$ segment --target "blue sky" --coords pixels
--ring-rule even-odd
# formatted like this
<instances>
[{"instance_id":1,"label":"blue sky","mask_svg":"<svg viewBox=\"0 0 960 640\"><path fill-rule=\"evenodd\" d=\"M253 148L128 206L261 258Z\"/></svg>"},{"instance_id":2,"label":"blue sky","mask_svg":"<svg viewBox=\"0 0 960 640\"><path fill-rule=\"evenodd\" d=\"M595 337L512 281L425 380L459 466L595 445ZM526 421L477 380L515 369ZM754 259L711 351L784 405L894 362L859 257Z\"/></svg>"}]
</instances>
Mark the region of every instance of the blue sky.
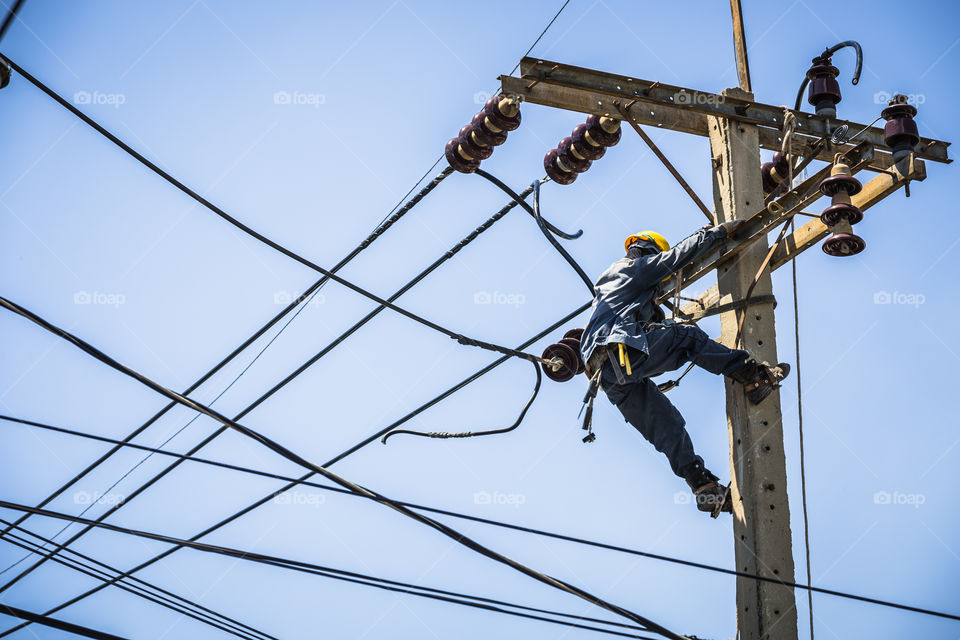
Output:
<instances>
[{"instance_id":1,"label":"blue sky","mask_svg":"<svg viewBox=\"0 0 960 640\"><path fill-rule=\"evenodd\" d=\"M319 264L331 266L365 237L431 164L545 26L561 2L447 3L415 0L356 3L181 1L146 3L29 0L0 50L170 172L242 221ZM956 613L960 571L960 524L953 496L960 441L951 401L960 345L954 332L959 235L949 166L927 163L928 179L870 209L858 230L868 249L854 259L832 259L814 247L798 261L807 486L813 584ZM0 149L0 292L169 387L183 390L314 281L317 274L246 237L151 173L16 75L0 95L4 143ZM522 427L509 435L448 442L398 437L387 446L374 443L335 465L335 471L388 496L732 568L731 520L710 520L682 501L687 487L602 397L597 404L595 444L582 445L577 419L583 380L545 386ZM922 135L957 140L958 12L952 3L743 3L756 99L790 105L811 57L840 40L858 39L865 49L862 82L852 88L853 53L841 51L842 117L866 123L879 115L878 95L898 91L916 96ZM180 551L138 576L282 638L589 637L586 632L418 599L191 551ZM326 461L495 359L387 311L242 420L314 461ZM302 488L207 537L207 541L438 587L599 617L603 612L486 560L378 504ZM524 214L516 209L405 296L399 303L453 329L500 344L518 344L585 302L583 285ZM548 59L711 91L737 85L728 5L573 0L532 53ZM520 561L594 592L681 633L724 639L735 634L734 581L725 576L452 520L453 526ZM121 439L167 402L19 317L0 313L0 409L6 414ZM702 224L702 215L638 138L625 130L623 140L571 186L545 185L542 209L560 228L585 230L566 247L592 276L619 256L625 234L652 227L675 241ZM503 195L478 177L455 174L340 273L387 297L507 202ZM114 523L185 538L276 489L277 482L187 463L110 517ZM368 312L374 303L331 284L214 406L233 415ZM35 504L101 454L107 445L5 423L0 426L0 493L6 501ZM514 360L408 423L411 428L450 431L509 425L533 386L531 365ZM218 638L225 634L114 588L58 613L64 619L135 638ZM518 190L543 174L542 159L584 116L525 104L522 124L483 166ZM816 595L816 636L960 636L958 623ZM696 371L672 394L708 467L729 478L722 383ZM49 563L0 595L4 603L40 612L97 584L90 578ZM782 392L797 579L804 580L796 391L794 380ZM702 198L711 193L707 140L656 130L651 134ZM96 530L74 547L116 567L129 568L167 546ZM202 450L203 456L297 476L297 467L229 431ZM50 505L77 514L143 457L125 450ZM795 362L789 269L775 272L780 359ZM152 457L87 512L99 515L168 464ZM194 393L210 403L252 359L266 337ZM194 416L177 407L136 440L158 446ZM200 417L166 446L183 452L218 427ZM36 516L26 522L37 534L54 535L62 524ZM33 625L14 638L61 638L69 634ZM23 550L0 544L0 570L23 557ZM807 633L806 597L798 598L801 637ZM483 292L505 304L476 304ZM700 323L716 337L718 321Z\"/></svg>"}]
</instances>

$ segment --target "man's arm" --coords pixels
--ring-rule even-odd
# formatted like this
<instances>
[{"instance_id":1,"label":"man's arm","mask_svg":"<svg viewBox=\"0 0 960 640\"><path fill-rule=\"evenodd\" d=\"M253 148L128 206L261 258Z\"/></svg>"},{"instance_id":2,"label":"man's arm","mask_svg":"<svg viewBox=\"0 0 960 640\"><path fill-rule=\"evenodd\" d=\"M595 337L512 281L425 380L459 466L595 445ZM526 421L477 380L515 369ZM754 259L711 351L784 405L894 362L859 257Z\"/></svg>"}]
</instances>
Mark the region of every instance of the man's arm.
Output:
<instances>
[{"instance_id":1,"label":"man's arm","mask_svg":"<svg viewBox=\"0 0 960 640\"><path fill-rule=\"evenodd\" d=\"M691 262L704 255L728 238L728 230L726 224L707 229L701 229L678 243L670 250L651 257L647 263L647 271L651 280L659 282L675 273Z\"/></svg>"}]
</instances>

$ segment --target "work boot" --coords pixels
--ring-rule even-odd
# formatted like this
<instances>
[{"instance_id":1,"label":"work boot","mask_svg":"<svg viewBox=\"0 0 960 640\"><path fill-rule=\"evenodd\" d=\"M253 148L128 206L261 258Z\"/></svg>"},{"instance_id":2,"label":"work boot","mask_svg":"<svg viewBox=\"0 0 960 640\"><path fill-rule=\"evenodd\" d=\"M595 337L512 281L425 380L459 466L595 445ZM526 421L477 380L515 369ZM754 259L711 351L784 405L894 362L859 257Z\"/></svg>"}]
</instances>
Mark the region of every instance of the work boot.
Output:
<instances>
[{"instance_id":1,"label":"work boot","mask_svg":"<svg viewBox=\"0 0 960 640\"><path fill-rule=\"evenodd\" d=\"M790 364L782 363L772 366L765 362L759 362L750 358L739 368L729 374L732 379L744 385L744 389L749 400L754 404L758 404L771 394L774 389L779 387L781 382L790 374Z\"/></svg>"},{"instance_id":2,"label":"work boot","mask_svg":"<svg viewBox=\"0 0 960 640\"><path fill-rule=\"evenodd\" d=\"M698 510L710 513L712 518L716 518L722 512L732 513L732 505L730 501L730 487L719 483L719 479L708 470L703 467L701 463L695 462L688 467L684 475L686 481L694 494Z\"/></svg>"}]
</instances>

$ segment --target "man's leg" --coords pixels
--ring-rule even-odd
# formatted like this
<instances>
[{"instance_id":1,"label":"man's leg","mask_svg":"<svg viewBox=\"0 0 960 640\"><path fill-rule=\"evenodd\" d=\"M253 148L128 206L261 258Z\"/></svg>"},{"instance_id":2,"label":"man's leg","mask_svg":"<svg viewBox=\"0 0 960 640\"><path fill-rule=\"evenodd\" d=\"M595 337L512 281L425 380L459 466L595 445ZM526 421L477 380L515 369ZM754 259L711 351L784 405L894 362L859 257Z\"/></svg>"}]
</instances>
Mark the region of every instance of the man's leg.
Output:
<instances>
[{"instance_id":1,"label":"man's leg","mask_svg":"<svg viewBox=\"0 0 960 640\"><path fill-rule=\"evenodd\" d=\"M633 380L621 386L608 378L606 369L604 375L603 387L610 401L617 406L627 422L636 428L655 448L666 456L674 473L682 478L690 465L696 462L703 464L702 459L695 454L692 442L685 428L685 421L680 413L650 379Z\"/></svg>"},{"instance_id":2,"label":"man's leg","mask_svg":"<svg viewBox=\"0 0 960 640\"><path fill-rule=\"evenodd\" d=\"M648 332L649 357L640 365L645 376L652 377L677 369L690 362L714 374L729 374L743 366L749 357L748 351L729 348L712 339L701 329L695 325L673 325L668 327L655 328Z\"/></svg>"}]
</instances>

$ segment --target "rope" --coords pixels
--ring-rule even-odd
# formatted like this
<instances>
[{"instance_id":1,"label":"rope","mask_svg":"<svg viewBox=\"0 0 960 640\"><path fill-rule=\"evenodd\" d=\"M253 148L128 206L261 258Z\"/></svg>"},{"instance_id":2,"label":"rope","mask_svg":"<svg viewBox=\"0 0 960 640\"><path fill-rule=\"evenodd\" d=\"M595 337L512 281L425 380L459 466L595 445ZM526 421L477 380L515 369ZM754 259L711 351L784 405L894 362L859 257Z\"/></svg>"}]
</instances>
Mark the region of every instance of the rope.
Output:
<instances>
[{"instance_id":1,"label":"rope","mask_svg":"<svg viewBox=\"0 0 960 640\"><path fill-rule=\"evenodd\" d=\"M312 472L317 473L354 493L366 496L404 515L433 529L472 550L556 589L575 595L590 603L640 624L647 630L658 633L674 640L689 640L638 614L600 598L580 588L530 568L475 541L442 523L414 511L376 492L356 484L321 466L311 462L270 438L231 419L213 409L170 390L140 373L122 364L78 337L54 325L26 309L0 296L0 305L65 340L104 364L186 407L199 412L213 419L262 445L294 463Z\"/></svg>"},{"instance_id":2,"label":"rope","mask_svg":"<svg viewBox=\"0 0 960 640\"><path fill-rule=\"evenodd\" d=\"M795 335L797 398L798 426L799 436L801 491L804 537L807 586L811 585L811 561L805 471L805 455L803 425L801 373L800 362L800 344L798 294L798 284L796 260L791 260L792 274ZM810 639L814 640L813 591L808 589L808 602Z\"/></svg>"},{"instance_id":3,"label":"rope","mask_svg":"<svg viewBox=\"0 0 960 640\"><path fill-rule=\"evenodd\" d=\"M601 619L522 605L500 600L402 582L316 564L217 545L193 542L169 536L91 520L58 512L33 508L13 503L4 503L5 508L28 511L36 515L64 520L70 523L90 524L100 529L167 543L178 544L201 551L281 568L423 597L436 599L467 606L478 606L502 613L524 617L616 635L624 635L608 629L587 626L536 616L532 616L494 607L484 607L478 603L486 603L516 608L522 610L558 616L569 619L604 624L627 629L643 631L640 627ZM640 637L630 634L625 637Z\"/></svg>"},{"instance_id":4,"label":"rope","mask_svg":"<svg viewBox=\"0 0 960 640\"><path fill-rule=\"evenodd\" d=\"M418 510L565 541L686 566L703 570L776 584L790 588L799 589L923 614L960 621L960 616L867 597L854 594L801 584L782 581L776 578L729 569L682 559L609 544L583 538L537 529L409 502L398 502L403 505ZM124 443L124 447L153 452L169 457L291 483L284 491L295 486L305 486L350 496L366 498L341 488L214 460L202 458L132 443ZM120 441L111 438L4 415L0 415L1 420L106 443L116 443Z\"/></svg>"},{"instance_id":5,"label":"rope","mask_svg":"<svg viewBox=\"0 0 960 640\"><path fill-rule=\"evenodd\" d=\"M771 246L749 286L744 298L743 307L740 314L734 345L738 345L742 346L742 333L746 316L746 310L751 302L752 293L762 276L780 243L783 239L792 222L792 216L783 226L776 240Z\"/></svg>"}]
</instances>

